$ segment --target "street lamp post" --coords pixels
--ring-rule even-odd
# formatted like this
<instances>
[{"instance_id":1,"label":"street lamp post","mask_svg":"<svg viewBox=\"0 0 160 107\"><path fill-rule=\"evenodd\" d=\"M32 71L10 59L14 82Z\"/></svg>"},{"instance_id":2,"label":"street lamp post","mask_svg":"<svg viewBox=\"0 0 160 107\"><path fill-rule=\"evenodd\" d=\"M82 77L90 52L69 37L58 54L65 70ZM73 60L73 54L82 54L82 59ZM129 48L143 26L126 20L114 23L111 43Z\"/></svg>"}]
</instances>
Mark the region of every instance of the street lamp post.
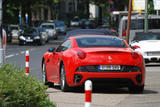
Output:
<instances>
[{"instance_id":1,"label":"street lamp post","mask_svg":"<svg viewBox=\"0 0 160 107\"><path fill-rule=\"evenodd\" d=\"M21 24L21 15L19 13L19 24Z\"/></svg>"},{"instance_id":2,"label":"street lamp post","mask_svg":"<svg viewBox=\"0 0 160 107\"><path fill-rule=\"evenodd\" d=\"M147 33L148 31L148 0L145 0L145 19L144 28L144 32Z\"/></svg>"},{"instance_id":3,"label":"street lamp post","mask_svg":"<svg viewBox=\"0 0 160 107\"><path fill-rule=\"evenodd\" d=\"M19 16L19 24L23 23L22 22L21 10L21 9L20 7Z\"/></svg>"}]
</instances>

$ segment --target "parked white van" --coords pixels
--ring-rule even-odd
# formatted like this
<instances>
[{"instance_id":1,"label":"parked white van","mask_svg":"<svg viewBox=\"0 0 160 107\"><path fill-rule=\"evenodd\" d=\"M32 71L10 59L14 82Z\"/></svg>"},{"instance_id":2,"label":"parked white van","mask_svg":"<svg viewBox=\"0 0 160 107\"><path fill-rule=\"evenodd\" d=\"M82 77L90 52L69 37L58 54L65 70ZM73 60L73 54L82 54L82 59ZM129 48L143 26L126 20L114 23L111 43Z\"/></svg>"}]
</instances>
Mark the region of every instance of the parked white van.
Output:
<instances>
[{"instance_id":1,"label":"parked white van","mask_svg":"<svg viewBox=\"0 0 160 107\"><path fill-rule=\"evenodd\" d=\"M138 32L144 32L144 21L145 23L144 19L144 15L132 15L131 17L130 30L129 43L132 41L137 31ZM148 32L160 32L160 16L154 15L148 15ZM128 16L123 16L120 21L119 24L119 30L118 28L119 35L121 38L126 39L126 35L127 27Z\"/></svg>"}]
</instances>

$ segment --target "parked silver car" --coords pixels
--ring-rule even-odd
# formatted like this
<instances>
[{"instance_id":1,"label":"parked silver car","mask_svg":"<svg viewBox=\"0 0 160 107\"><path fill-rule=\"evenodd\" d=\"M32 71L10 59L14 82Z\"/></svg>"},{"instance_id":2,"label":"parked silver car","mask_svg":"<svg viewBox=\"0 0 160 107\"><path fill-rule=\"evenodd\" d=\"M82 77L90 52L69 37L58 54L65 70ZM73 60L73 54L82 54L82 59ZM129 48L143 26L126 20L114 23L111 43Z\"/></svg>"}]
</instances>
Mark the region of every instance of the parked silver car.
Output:
<instances>
[{"instance_id":1,"label":"parked silver car","mask_svg":"<svg viewBox=\"0 0 160 107\"><path fill-rule=\"evenodd\" d=\"M52 38L57 39L58 38L57 35L57 31L54 23L43 23L39 26L44 29L45 29L47 33L49 38Z\"/></svg>"},{"instance_id":2,"label":"parked silver car","mask_svg":"<svg viewBox=\"0 0 160 107\"><path fill-rule=\"evenodd\" d=\"M9 36L13 39L18 39L18 38L20 34L20 29L19 25L9 25L8 28L9 33L8 36Z\"/></svg>"},{"instance_id":3,"label":"parked silver car","mask_svg":"<svg viewBox=\"0 0 160 107\"><path fill-rule=\"evenodd\" d=\"M64 22L65 21L54 21L56 28L57 31L61 33L66 33L67 29L67 27Z\"/></svg>"},{"instance_id":4,"label":"parked silver car","mask_svg":"<svg viewBox=\"0 0 160 107\"><path fill-rule=\"evenodd\" d=\"M79 23L80 19L77 17L75 17L71 20L70 25L73 26L77 26L75 27L79 26Z\"/></svg>"}]
</instances>

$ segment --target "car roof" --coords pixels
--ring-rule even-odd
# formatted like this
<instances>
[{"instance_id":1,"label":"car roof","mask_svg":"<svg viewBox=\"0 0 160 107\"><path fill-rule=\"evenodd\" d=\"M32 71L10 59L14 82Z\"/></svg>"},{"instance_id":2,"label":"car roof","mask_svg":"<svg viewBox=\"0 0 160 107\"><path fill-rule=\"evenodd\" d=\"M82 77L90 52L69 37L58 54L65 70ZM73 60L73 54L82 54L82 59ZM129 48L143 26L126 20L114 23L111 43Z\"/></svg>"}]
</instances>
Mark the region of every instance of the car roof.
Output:
<instances>
[{"instance_id":1,"label":"car roof","mask_svg":"<svg viewBox=\"0 0 160 107\"><path fill-rule=\"evenodd\" d=\"M146 17L143 15L131 15L131 19L144 19ZM160 19L160 16L150 14L149 16L148 14L148 19ZM124 16L123 15L122 20L128 20L128 16Z\"/></svg>"},{"instance_id":2,"label":"car roof","mask_svg":"<svg viewBox=\"0 0 160 107\"><path fill-rule=\"evenodd\" d=\"M116 38L120 40L124 40L123 39L115 36L107 35L81 35L77 36L72 36L68 38L71 39L81 38L85 37L83 38L88 37L101 37L112 38Z\"/></svg>"},{"instance_id":3,"label":"car roof","mask_svg":"<svg viewBox=\"0 0 160 107\"><path fill-rule=\"evenodd\" d=\"M90 36L88 35L112 35L112 31L111 30L101 29L74 29L76 30L72 30L68 31L65 37L65 39L70 38L68 37L75 36L86 35Z\"/></svg>"},{"instance_id":4,"label":"car roof","mask_svg":"<svg viewBox=\"0 0 160 107\"><path fill-rule=\"evenodd\" d=\"M40 25L56 25L53 23L43 23Z\"/></svg>"}]
</instances>

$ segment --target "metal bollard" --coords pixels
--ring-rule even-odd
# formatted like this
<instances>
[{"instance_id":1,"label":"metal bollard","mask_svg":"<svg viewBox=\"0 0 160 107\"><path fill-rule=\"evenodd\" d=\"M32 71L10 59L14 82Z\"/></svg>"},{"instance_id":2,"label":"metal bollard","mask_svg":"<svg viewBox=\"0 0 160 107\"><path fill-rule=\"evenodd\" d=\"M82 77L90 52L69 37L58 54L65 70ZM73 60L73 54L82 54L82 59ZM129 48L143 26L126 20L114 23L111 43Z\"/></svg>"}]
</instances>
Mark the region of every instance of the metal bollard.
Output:
<instances>
[{"instance_id":1,"label":"metal bollard","mask_svg":"<svg viewBox=\"0 0 160 107\"><path fill-rule=\"evenodd\" d=\"M87 80L85 83L85 107L91 107L91 101L92 87L92 81L91 80Z\"/></svg>"},{"instance_id":2,"label":"metal bollard","mask_svg":"<svg viewBox=\"0 0 160 107\"><path fill-rule=\"evenodd\" d=\"M29 50L27 50L26 53L26 74L28 77L29 73Z\"/></svg>"}]
</instances>

